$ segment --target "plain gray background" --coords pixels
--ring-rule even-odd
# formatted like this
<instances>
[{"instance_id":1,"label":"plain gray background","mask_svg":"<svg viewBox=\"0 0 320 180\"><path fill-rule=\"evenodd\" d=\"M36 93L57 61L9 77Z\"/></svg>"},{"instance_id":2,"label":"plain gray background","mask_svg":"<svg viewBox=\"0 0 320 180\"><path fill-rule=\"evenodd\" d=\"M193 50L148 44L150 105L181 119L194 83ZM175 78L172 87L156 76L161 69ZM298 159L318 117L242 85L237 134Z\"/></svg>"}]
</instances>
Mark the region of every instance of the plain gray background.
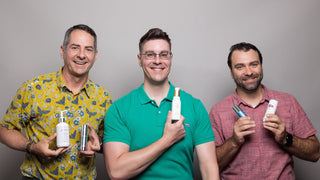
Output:
<instances>
[{"instance_id":1,"label":"plain gray background","mask_svg":"<svg viewBox=\"0 0 320 180\"><path fill-rule=\"evenodd\" d=\"M191 1L187 0L165 0L159 1L145 0L125 1L121 0L93 1L58 0L54 1L32 0L24 1L11 0L0 2L1 41L0 50L1 54L0 67L1 88L0 93L0 112L2 117L19 87L24 81L41 74L57 71L63 64L59 51L65 31L73 25L83 23L92 27L98 35L98 58L90 74L90 78L107 89L115 100L139 86L143 80L143 74L138 64L137 58L139 38L149 29L155 27L160 27L169 34L172 40L173 61L172 70L169 78L173 84L182 88L196 97L202 100L208 111L216 103L234 91L235 86L226 64L229 47L233 44L244 41L253 43L261 50L263 57L264 78L263 83L270 88L291 93L296 97L308 115L316 129L320 130L319 90L320 86L319 74L320 30L320 1L314 0L255 1L243 0L224 1L204 0ZM0 179L19 179L20 175L19 167L25 154L12 150L1 144L0 149ZM314 163L295 159L295 169L297 179L320 179L320 162ZM102 154L97 155L98 179L107 179ZM198 170L195 177L198 179Z\"/></svg>"}]
</instances>

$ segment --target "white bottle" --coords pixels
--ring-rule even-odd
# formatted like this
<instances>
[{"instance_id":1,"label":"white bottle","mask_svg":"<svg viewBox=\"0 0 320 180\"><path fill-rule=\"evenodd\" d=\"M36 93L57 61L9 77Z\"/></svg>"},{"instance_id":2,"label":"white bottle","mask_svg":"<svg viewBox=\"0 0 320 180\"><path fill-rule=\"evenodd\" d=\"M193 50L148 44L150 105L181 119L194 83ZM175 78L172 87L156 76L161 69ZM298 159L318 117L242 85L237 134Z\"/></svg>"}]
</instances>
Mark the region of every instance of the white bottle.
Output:
<instances>
[{"instance_id":1,"label":"white bottle","mask_svg":"<svg viewBox=\"0 0 320 180\"><path fill-rule=\"evenodd\" d=\"M65 116L66 110L62 111L61 110L60 115L59 122L56 127L57 139L56 137L57 143L57 147L65 147L69 146L69 127L67 123L66 124L66 120Z\"/></svg>"},{"instance_id":2,"label":"white bottle","mask_svg":"<svg viewBox=\"0 0 320 180\"><path fill-rule=\"evenodd\" d=\"M181 110L180 92L180 89L179 88L175 88L174 95L172 103L172 123L174 123L179 120L180 120Z\"/></svg>"},{"instance_id":3,"label":"white bottle","mask_svg":"<svg viewBox=\"0 0 320 180\"><path fill-rule=\"evenodd\" d=\"M269 102L268 106L263 119L263 123L265 121L267 114L275 114L277 107L278 101L273 99L272 98Z\"/></svg>"}]
</instances>

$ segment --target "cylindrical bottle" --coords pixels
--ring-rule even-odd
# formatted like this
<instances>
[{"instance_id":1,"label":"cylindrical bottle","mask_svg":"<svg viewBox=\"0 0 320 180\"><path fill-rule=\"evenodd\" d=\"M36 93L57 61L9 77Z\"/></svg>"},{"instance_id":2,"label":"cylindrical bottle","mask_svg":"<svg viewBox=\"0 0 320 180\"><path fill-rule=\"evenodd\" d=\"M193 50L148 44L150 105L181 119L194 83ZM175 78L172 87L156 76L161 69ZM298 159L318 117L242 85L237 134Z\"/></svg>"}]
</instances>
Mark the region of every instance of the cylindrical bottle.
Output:
<instances>
[{"instance_id":1,"label":"cylindrical bottle","mask_svg":"<svg viewBox=\"0 0 320 180\"><path fill-rule=\"evenodd\" d=\"M88 137L88 126L86 125L82 125L81 132L81 138L80 147L80 151L85 151L87 143Z\"/></svg>"},{"instance_id":2,"label":"cylindrical bottle","mask_svg":"<svg viewBox=\"0 0 320 180\"><path fill-rule=\"evenodd\" d=\"M172 123L174 123L179 120L180 120L181 110L180 92L180 89L179 88L175 88L174 95L172 103Z\"/></svg>"},{"instance_id":3,"label":"cylindrical bottle","mask_svg":"<svg viewBox=\"0 0 320 180\"><path fill-rule=\"evenodd\" d=\"M66 120L65 115L65 111L61 111L60 115L59 122L56 127L57 139L56 137L57 143L57 147L65 147L69 146L69 127L67 123L65 122Z\"/></svg>"}]
</instances>

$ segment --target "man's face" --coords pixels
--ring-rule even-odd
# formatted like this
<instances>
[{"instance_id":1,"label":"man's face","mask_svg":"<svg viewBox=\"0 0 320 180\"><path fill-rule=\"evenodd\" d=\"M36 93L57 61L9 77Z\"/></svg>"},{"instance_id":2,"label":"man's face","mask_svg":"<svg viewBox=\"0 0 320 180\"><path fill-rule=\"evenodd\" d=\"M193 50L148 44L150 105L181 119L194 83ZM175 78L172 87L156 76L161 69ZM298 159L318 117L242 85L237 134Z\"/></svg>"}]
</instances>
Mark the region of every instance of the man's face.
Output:
<instances>
[{"instance_id":1,"label":"man's face","mask_svg":"<svg viewBox=\"0 0 320 180\"><path fill-rule=\"evenodd\" d=\"M246 52L237 50L232 53L231 60L231 75L235 82L237 86L237 88L239 88L243 89L247 91L253 91L257 89L260 85L263 78L263 71L262 66L260 62L258 53L252 49Z\"/></svg>"},{"instance_id":2,"label":"man's face","mask_svg":"<svg viewBox=\"0 0 320 180\"><path fill-rule=\"evenodd\" d=\"M144 72L144 82L146 83L157 84L155 85L164 83L168 81L168 76L170 72L171 67L172 57L169 45L170 44L166 41L161 39L158 39L154 40L150 40L144 43L143 47L142 48L141 54L138 54L139 65L141 66ZM151 54L159 54L155 56L157 57L152 57ZM164 55L169 54L167 58Z\"/></svg>"},{"instance_id":3,"label":"man's face","mask_svg":"<svg viewBox=\"0 0 320 180\"><path fill-rule=\"evenodd\" d=\"M75 77L79 77L88 76L89 71L93 65L96 59L97 52L94 47L94 37L88 33L82 30L75 30L71 32L69 42L65 50L62 46L60 51L61 55L61 56L64 60L64 64L63 73L65 73L71 76Z\"/></svg>"}]
</instances>

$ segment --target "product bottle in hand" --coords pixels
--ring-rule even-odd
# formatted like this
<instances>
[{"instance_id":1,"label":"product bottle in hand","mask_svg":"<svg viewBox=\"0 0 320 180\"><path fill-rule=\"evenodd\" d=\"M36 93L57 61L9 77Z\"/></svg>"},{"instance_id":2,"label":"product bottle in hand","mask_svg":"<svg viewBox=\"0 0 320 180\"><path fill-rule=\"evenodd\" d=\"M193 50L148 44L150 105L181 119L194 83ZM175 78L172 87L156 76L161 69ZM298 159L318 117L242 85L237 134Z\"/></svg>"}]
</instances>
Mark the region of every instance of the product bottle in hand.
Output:
<instances>
[{"instance_id":1,"label":"product bottle in hand","mask_svg":"<svg viewBox=\"0 0 320 180\"><path fill-rule=\"evenodd\" d=\"M179 88L175 88L174 95L172 103L172 123L174 123L179 120L180 120L181 110L180 92L180 89Z\"/></svg>"},{"instance_id":2,"label":"product bottle in hand","mask_svg":"<svg viewBox=\"0 0 320 180\"><path fill-rule=\"evenodd\" d=\"M66 110L62 111L61 110L60 115L59 122L56 127L57 139L57 147L68 147L70 143L69 142L69 127L67 123L66 124L66 120L65 116Z\"/></svg>"}]
</instances>

